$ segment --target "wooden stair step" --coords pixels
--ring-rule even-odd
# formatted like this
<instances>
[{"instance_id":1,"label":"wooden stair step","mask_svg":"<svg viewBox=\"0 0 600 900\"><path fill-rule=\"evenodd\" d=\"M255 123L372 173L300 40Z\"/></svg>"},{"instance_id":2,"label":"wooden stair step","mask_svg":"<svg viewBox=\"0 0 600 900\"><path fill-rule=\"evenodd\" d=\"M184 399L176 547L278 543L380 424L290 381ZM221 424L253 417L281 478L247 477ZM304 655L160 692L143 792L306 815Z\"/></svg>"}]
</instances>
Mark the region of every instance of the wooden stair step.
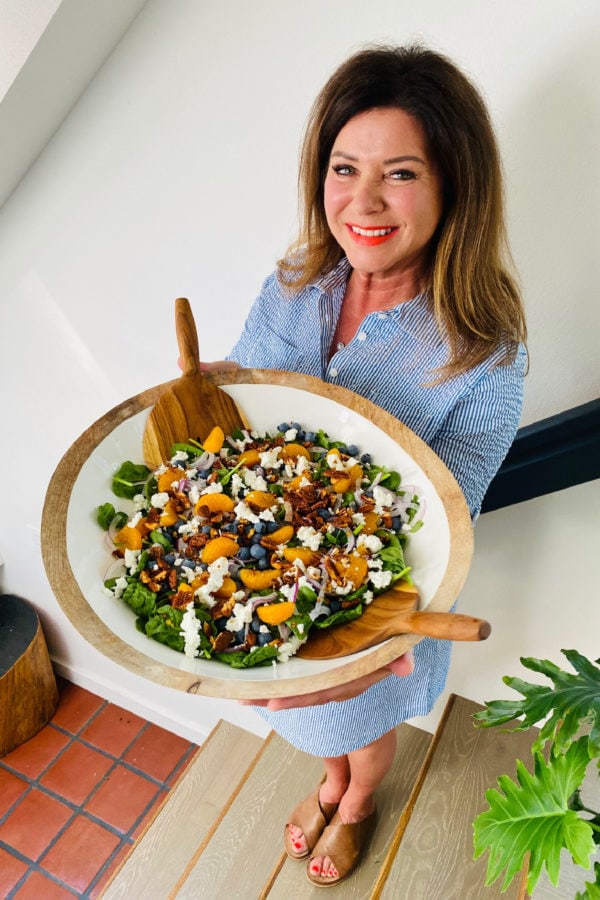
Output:
<instances>
[{"instance_id":1,"label":"wooden stair step","mask_svg":"<svg viewBox=\"0 0 600 900\"><path fill-rule=\"evenodd\" d=\"M508 733L498 728L475 728L471 716L485 707L452 694L448 702L409 803L410 815L404 817L399 826L395 848L384 879L372 896L372 900L448 900L454 898L473 900L500 898L507 900L525 897L524 884L516 877L506 892L501 893L502 879L485 888L487 854L474 861L472 823L478 813L486 809L485 790L495 786L498 775L514 773L516 757L529 761L536 730Z\"/></svg>"},{"instance_id":2,"label":"wooden stair step","mask_svg":"<svg viewBox=\"0 0 600 900\"><path fill-rule=\"evenodd\" d=\"M158 813L137 842L132 851L108 883L101 895L106 900L141 898L145 900L166 900L176 887L178 882L224 814L263 746L263 739L221 719L213 730L174 788L169 793Z\"/></svg>"}]
</instances>

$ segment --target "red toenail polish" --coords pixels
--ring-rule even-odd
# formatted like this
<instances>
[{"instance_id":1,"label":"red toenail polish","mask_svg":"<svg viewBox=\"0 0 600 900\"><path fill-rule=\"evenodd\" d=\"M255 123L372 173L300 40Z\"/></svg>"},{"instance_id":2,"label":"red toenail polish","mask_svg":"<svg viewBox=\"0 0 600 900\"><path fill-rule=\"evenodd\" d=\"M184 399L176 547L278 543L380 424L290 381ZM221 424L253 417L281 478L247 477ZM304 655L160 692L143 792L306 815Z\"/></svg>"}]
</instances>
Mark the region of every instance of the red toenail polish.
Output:
<instances>
[{"instance_id":1,"label":"red toenail polish","mask_svg":"<svg viewBox=\"0 0 600 900\"><path fill-rule=\"evenodd\" d=\"M294 846L296 849L300 849L301 847L301 843L297 841L298 842L294 842Z\"/></svg>"},{"instance_id":2,"label":"red toenail polish","mask_svg":"<svg viewBox=\"0 0 600 900\"><path fill-rule=\"evenodd\" d=\"M319 866L315 864L311 867L313 872L318 872L319 870Z\"/></svg>"}]
</instances>

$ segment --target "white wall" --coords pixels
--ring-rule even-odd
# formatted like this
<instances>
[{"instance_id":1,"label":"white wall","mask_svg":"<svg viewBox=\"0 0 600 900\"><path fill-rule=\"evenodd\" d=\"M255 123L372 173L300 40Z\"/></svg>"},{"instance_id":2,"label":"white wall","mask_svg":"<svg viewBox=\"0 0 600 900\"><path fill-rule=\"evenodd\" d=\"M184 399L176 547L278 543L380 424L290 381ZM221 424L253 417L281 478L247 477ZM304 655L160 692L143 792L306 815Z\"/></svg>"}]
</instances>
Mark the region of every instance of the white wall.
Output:
<instances>
[{"instance_id":1,"label":"white wall","mask_svg":"<svg viewBox=\"0 0 600 900\"><path fill-rule=\"evenodd\" d=\"M17 189L0 210L0 357L3 410L0 551L5 560L4 589L27 595L41 611L54 654L69 676L110 698L143 712L198 740L220 715L255 728L254 716L236 705L186 697L140 681L106 660L73 631L48 587L39 553L39 523L46 486L61 455L89 424L121 400L177 375L172 299L187 294L194 306L203 358L220 358L229 348L263 279L294 233L297 147L313 95L333 68L349 53L367 41L420 39L452 56L479 82L490 104L504 154L511 237L528 309L532 365L527 384L523 423L532 422L598 396L599 261L594 245L600 216L600 187L595 176L600 122L599 36L600 8L595 0L578 0L566 10L555 0L458 0L339 2L149 0ZM536 656L537 638L556 657L556 637L542 617L552 557L545 557L550 542L562 543L565 518L573 518L573 529L597 526L596 511L584 502L587 489L576 490L483 516L478 526L477 555L462 606L477 614L491 600L490 616L500 637L480 648L460 648L452 674L472 697L516 667L516 648L502 637L509 603L495 553L499 531L508 557L516 556L517 632L533 637L522 651ZM571 607L574 644L589 642L594 577L586 555L592 548L569 530L566 558L582 579ZM483 677L466 677L475 658Z\"/></svg>"}]
</instances>

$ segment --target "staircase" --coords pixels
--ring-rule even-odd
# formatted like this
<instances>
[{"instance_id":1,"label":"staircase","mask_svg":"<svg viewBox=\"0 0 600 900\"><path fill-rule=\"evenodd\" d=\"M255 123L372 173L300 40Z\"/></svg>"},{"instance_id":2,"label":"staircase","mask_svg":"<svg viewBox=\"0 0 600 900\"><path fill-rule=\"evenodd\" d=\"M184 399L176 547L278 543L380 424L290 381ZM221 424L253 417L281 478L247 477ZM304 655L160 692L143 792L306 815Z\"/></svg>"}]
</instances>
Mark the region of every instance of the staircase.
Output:
<instances>
[{"instance_id":1,"label":"staircase","mask_svg":"<svg viewBox=\"0 0 600 900\"><path fill-rule=\"evenodd\" d=\"M314 788L322 774L322 762L289 746L273 732L264 740L222 720L209 736L160 811L102 893L102 900L251 900L283 900L322 897L322 892L306 880L304 863L288 860L282 849L283 827L290 810ZM501 880L485 888L486 857L473 861L471 824L477 813L486 807L485 790L495 785L498 774L514 772L515 758L529 759L531 733L506 734L497 729L475 729L470 716L482 706L454 695L449 700L435 736L409 724L399 725L396 761L377 793L379 816L377 831L358 869L338 886L329 888L329 896L363 900L494 900L521 900L527 896L517 878L505 893L500 892Z\"/></svg>"}]
</instances>

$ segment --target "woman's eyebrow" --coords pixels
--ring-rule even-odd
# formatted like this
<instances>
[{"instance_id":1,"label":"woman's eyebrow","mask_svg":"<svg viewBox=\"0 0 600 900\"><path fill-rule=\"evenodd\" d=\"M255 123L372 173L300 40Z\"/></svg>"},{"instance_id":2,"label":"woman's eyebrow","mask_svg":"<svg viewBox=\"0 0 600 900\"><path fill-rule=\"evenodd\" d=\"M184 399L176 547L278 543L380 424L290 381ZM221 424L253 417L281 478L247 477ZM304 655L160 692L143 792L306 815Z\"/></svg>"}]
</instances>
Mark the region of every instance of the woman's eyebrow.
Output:
<instances>
[{"instance_id":1,"label":"woman's eyebrow","mask_svg":"<svg viewBox=\"0 0 600 900\"><path fill-rule=\"evenodd\" d=\"M388 165L412 161L425 165L426 165L425 160L420 157L413 155L403 155L396 157L390 158L383 161L383 165ZM359 161L358 157L341 150L332 151L331 158L336 157L340 157L349 161L355 162Z\"/></svg>"}]
</instances>

